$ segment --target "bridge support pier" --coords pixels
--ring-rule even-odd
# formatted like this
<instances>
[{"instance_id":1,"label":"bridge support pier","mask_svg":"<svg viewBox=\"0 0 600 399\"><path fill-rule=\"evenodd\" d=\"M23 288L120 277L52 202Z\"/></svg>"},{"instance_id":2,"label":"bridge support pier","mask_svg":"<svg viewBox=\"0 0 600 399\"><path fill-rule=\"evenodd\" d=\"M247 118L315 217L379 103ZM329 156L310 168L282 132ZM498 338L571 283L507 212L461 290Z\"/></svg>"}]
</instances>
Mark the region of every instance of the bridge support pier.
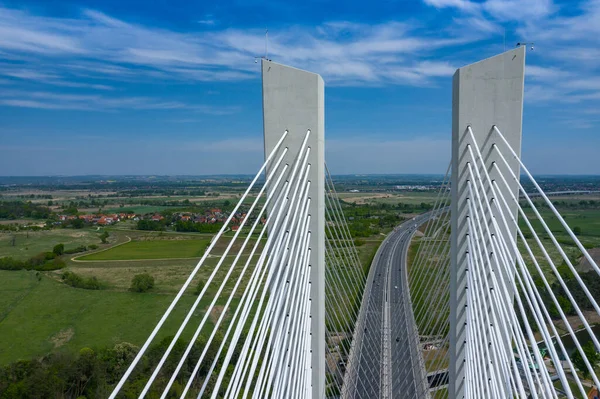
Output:
<instances>
[{"instance_id":1,"label":"bridge support pier","mask_svg":"<svg viewBox=\"0 0 600 399\"><path fill-rule=\"evenodd\" d=\"M325 176L324 143L324 83L320 75L278 64L263 58L262 65L264 135L265 154L269 154L285 130L289 132L282 145L290 148L283 162L292 166L308 130L310 133L307 144L311 148L308 160L311 167L308 179L311 183L309 193L311 200L309 211L311 218L309 227L311 234L309 245L311 249L310 263L311 269L310 281L311 287L310 297L311 349L310 363L312 370L308 386L312 386L312 392L306 392L305 397L318 399L325 398L325 247L325 202L324 181Z\"/></svg>"},{"instance_id":2,"label":"bridge support pier","mask_svg":"<svg viewBox=\"0 0 600 399\"><path fill-rule=\"evenodd\" d=\"M450 321L449 397L461 399L465 397L465 358L467 320L467 259L468 207L467 200L469 196L468 183L469 177L468 162L472 162L468 148L469 143L473 148L473 138L479 146L485 167L493 181L496 173L492 165L495 161L501 162L491 145L496 144L504 154L510 153L493 130L494 125L498 126L516 153L520 155L521 145L525 47L520 47L504 53L458 69L454 75L452 104L453 108L452 134L451 219ZM496 210L491 204L487 204L489 210L483 217L486 224L494 231L492 223ZM507 231L501 231L496 233L516 236L516 224ZM517 176L519 175L519 163L513 159L510 166ZM510 190L518 196L518 183L512 180ZM488 197L492 198L490 185L483 184ZM512 353L511 343L507 343L508 354ZM468 126L472 129L473 137L468 132ZM517 218L516 205L512 210ZM505 198L511 198L509 193L505 192ZM505 324L510 322L500 318ZM478 240L486 240L483 236ZM478 167L472 163L472 168ZM506 282L508 276L503 276Z\"/></svg>"}]
</instances>

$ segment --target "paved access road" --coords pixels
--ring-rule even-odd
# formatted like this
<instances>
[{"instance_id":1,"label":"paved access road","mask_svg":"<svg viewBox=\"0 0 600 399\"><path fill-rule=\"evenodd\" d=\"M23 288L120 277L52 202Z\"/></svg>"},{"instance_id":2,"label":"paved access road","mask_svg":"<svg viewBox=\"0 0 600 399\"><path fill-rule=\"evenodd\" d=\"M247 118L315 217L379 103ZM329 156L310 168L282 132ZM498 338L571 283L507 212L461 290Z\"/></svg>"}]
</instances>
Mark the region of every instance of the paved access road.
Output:
<instances>
[{"instance_id":1,"label":"paved access road","mask_svg":"<svg viewBox=\"0 0 600 399\"><path fill-rule=\"evenodd\" d=\"M355 350L351 361L354 365L352 376L347 382L354 380L352 389L345 388L348 398L425 398L423 374L418 359L418 345L415 338L412 310L407 299L408 292L406 288L405 273L407 254L411 239L418 227L432 217L430 212L403 223L390 233L380 247L373 261L363 303L365 317L356 335Z\"/></svg>"}]
</instances>

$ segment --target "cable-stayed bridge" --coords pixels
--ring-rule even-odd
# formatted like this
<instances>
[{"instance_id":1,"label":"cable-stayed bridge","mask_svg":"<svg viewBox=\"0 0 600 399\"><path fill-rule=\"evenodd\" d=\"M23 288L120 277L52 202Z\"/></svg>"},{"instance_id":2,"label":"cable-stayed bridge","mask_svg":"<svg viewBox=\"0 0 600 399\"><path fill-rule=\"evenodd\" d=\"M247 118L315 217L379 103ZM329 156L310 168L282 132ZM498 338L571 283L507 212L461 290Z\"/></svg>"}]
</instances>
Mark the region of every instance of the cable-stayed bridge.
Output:
<instances>
[{"instance_id":1,"label":"cable-stayed bridge","mask_svg":"<svg viewBox=\"0 0 600 399\"><path fill-rule=\"evenodd\" d=\"M139 386L139 397L186 398L587 398L593 386L599 387L597 356L600 345L588 315L600 316L599 287L590 286L589 273L600 276L600 269L520 159L525 52L524 46L457 70L453 82L452 159L432 211L398 225L382 244L369 268L363 267L324 158L324 83L320 76L262 59L265 161L244 194L114 389L111 398L117 398L125 383ZM212 267L212 273L161 354L149 380L139 380L135 369L148 362L146 353L190 286L197 286L196 273L202 267ZM558 239L543 215L554 217L570 239ZM214 266L207 262L214 247L222 241L227 247ZM587 274L581 273L575 260L583 256L592 267ZM526 192L521 181L521 173L535 188L535 193ZM238 230L231 230L233 216L243 211Z\"/></svg>"}]
</instances>

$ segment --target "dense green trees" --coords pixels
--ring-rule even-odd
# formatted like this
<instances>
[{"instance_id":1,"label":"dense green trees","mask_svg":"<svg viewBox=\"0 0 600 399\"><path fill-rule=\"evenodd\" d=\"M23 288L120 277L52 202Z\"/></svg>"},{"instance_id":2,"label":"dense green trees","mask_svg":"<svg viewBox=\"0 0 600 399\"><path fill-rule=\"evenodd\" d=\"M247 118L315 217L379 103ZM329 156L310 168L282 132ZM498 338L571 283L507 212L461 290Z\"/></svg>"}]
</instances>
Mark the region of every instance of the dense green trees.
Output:
<instances>
[{"instance_id":1,"label":"dense green trees","mask_svg":"<svg viewBox=\"0 0 600 399\"><path fill-rule=\"evenodd\" d=\"M31 203L32 202L14 201L0 201L0 218L9 219L29 218L40 219L47 219L52 214L51 210L47 207Z\"/></svg>"},{"instance_id":2,"label":"dense green trees","mask_svg":"<svg viewBox=\"0 0 600 399\"><path fill-rule=\"evenodd\" d=\"M142 219L137 222L137 229L141 230L154 231L162 231L166 230L166 226L164 221L155 221L146 219Z\"/></svg>"},{"instance_id":3,"label":"dense green trees","mask_svg":"<svg viewBox=\"0 0 600 399\"><path fill-rule=\"evenodd\" d=\"M185 221L179 220L175 225L175 230L181 232L188 232L211 233L216 233L220 230L224 223L196 223L192 221Z\"/></svg>"},{"instance_id":4,"label":"dense green trees","mask_svg":"<svg viewBox=\"0 0 600 399\"><path fill-rule=\"evenodd\" d=\"M47 271L61 269L65 267L65 263L61 258L56 256L53 252L43 252L29 259L24 261L12 258L13 257L6 257L0 258L0 270L20 270L24 269L28 270Z\"/></svg>"},{"instance_id":5,"label":"dense green trees","mask_svg":"<svg viewBox=\"0 0 600 399\"><path fill-rule=\"evenodd\" d=\"M592 341L588 341L587 343L582 346L583 351L587 358L590 364L595 368L600 362L600 353L596 352L596 349ZM572 356L571 359L574 365L582 374L585 378L589 378L590 374L585 362L579 351L575 351Z\"/></svg>"},{"instance_id":6,"label":"dense green trees","mask_svg":"<svg viewBox=\"0 0 600 399\"><path fill-rule=\"evenodd\" d=\"M576 279L565 264L557 268L567 287L574 299L581 309L586 310L595 310L592 304ZM582 279L593 298L597 301L600 301L600 278L595 271L590 271L583 273L579 273L580 278ZM550 286L555 295L559 304L566 315L576 315L575 310L559 282L556 281ZM536 285L540 290L540 294L550 314L554 318L559 318L560 314L549 295L539 277L534 280Z\"/></svg>"},{"instance_id":7,"label":"dense green trees","mask_svg":"<svg viewBox=\"0 0 600 399\"><path fill-rule=\"evenodd\" d=\"M124 342L106 349L83 348L77 353L62 351L36 359L19 361L0 368L0 399L26 399L55 398L74 399L82 397L89 399L103 399L109 396L116 384L139 350L137 346ZM148 379L166 348L172 342L172 337L166 337L161 341L149 347L135 371L122 388L120 398L137 398L143 386ZM206 378L210 378L205 393L210 394L214 388L215 376L208 376L209 367L216 355L223 338L218 333L208 349L204 360L192 385L191 396L195 397ZM155 383L149 392L148 397L158 397L174 370L187 345L186 341L178 340L172 350L172 354L162 368ZM168 397L179 397L182 387L193 370L196 362L186 362L172 388ZM197 359L206 346L206 337L200 336L193 346L190 355L191 359ZM240 343L232 356L231 363L235 364L239 357ZM226 373L222 386L227 386L232 373ZM215 372L220 371L218 366Z\"/></svg>"}]
</instances>

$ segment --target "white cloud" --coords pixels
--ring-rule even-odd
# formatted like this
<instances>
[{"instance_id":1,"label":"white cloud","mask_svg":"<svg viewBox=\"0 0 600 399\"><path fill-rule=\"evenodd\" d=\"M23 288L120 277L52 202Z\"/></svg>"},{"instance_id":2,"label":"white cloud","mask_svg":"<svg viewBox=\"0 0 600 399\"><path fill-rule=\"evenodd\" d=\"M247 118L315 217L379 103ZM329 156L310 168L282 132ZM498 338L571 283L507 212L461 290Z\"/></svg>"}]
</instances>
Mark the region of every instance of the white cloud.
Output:
<instances>
[{"instance_id":1,"label":"white cloud","mask_svg":"<svg viewBox=\"0 0 600 399\"><path fill-rule=\"evenodd\" d=\"M476 11L480 8L478 4L468 0L423 0L425 4L438 8L455 8L459 9L463 11L472 12Z\"/></svg>"},{"instance_id":2,"label":"white cloud","mask_svg":"<svg viewBox=\"0 0 600 399\"><path fill-rule=\"evenodd\" d=\"M27 11L0 6L0 52L21 60L21 68L32 76L45 74L54 75L54 81L65 80L65 75L87 78L128 80L161 79L195 81L238 80L256 77L258 70L253 62L254 57L264 54L265 38L263 29L229 29L192 32L181 32L129 23L95 10L83 10L80 17L71 19L36 16ZM446 75L447 61L436 59L435 54L438 49L456 46L476 39L465 33L458 33L453 37L442 37L440 32L425 31L418 24L394 21L371 25L342 21L332 21L317 27L292 26L269 31L269 58L323 74L328 83L350 85L396 84L419 85L431 83L432 78ZM206 25L215 25L211 15L199 22Z\"/></svg>"},{"instance_id":3,"label":"white cloud","mask_svg":"<svg viewBox=\"0 0 600 399\"><path fill-rule=\"evenodd\" d=\"M148 97L135 96L131 97L111 97L95 94L65 94L49 92L26 92L14 90L0 92L0 104L13 107L61 110L113 111L126 110L168 110L179 109L206 114L225 115L237 112L238 108L234 106L222 107L194 104L189 104L176 101L165 101Z\"/></svg>"},{"instance_id":4,"label":"white cloud","mask_svg":"<svg viewBox=\"0 0 600 399\"><path fill-rule=\"evenodd\" d=\"M439 9L449 9L452 14L453 22L462 29L469 28L482 34L495 35L506 27L508 36L515 37L520 41L535 42L535 52L528 52L526 71L527 83L525 89L526 103L545 106L560 103L598 103L600 99L600 81L597 77L597 72L600 68L600 51L598 47L598 38L600 34L600 0L585 0L578 2L573 1L559 6L551 0L487 0L479 2L464 0L423 0L424 3ZM587 122L580 126L589 126Z\"/></svg>"},{"instance_id":5,"label":"white cloud","mask_svg":"<svg viewBox=\"0 0 600 399\"><path fill-rule=\"evenodd\" d=\"M527 21L530 23L532 19L537 19L546 17L551 14L556 10L552 0L487 0L482 5L483 9L496 19L504 21L510 21L514 20L519 21Z\"/></svg>"},{"instance_id":6,"label":"white cloud","mask_svg":"<svg viewBox=\"0 0 600 399\"><path fill-rule=\"evenodd\" d=\"M469 14L482 16L486 14L499 21L522 21L546 17L557 9L551 0L487 0L482 2L478 2L467 0L423 0L424 3L439 9L448 8L453 8Z\"/></svg>"},{"instance_id":7,"label":"white cloud","mask_svg":"<svg viewBox=\"0 0 600 399\"><path fill-rule=\"evenodd\" d=\"M525 73L527 77L531 77L535 79L544 80L550 80L563 78L567 77L571 75L570 73L557 68L551 67L543 67L543 66L527 64Z\"/></svg>"}]
</instances>

